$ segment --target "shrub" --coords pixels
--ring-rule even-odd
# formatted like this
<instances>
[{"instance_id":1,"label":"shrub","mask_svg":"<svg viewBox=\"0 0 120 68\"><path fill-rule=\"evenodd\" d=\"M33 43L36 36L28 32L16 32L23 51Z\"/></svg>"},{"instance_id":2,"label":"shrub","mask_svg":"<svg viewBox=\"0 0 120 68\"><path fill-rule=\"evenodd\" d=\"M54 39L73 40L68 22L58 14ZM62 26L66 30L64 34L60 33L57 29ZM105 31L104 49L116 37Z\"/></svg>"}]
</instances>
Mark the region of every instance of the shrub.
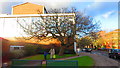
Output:
<instances>
[{"instance_id":1,"label":"shrub","mask_svg":"<svg viewBox=\"0 0 120 68\"><path fill-rule=\"evenodd\" d=\"M50 49L41 49L37 52L40 54L44 54L45 50L47 52L49 52Z\"/></svg>"},{"instance_id":2,"label":"shrub","mask_svg":"<svg viewBox=\"0 0 120 68\"><path fill-rule=\"evenodd\" d=\"M40 46L37 48L37 52L40 54L43 54L45 52L43 51L49 52L51 48L52 47L46 48ZM58 54L59 52L60 47L55 47L54 50L55 48L55 53Z\"/></svg>"},{"instance_id":3,"label":"shrub","mask_svg":"<svg viewBox=\"0 0 120 68\"><path fill-rule=\"evenodd\" d=\"M64 53L67 54L75 54L74 49L65 49Z\"/></svg>"},{"instance_id":4,"label":"shrub","mask_svg":"<svg viewBox=\"0 0 120 68\"><path fill-rule=\"evenodd\" d=\"M10 52L10 59L14 59L21 58L25 56L25 51L23 50L14 50Z\"/></svg>"},{"instance_id":5,"label":"shrub","mask_svg":"<svg viewBox=\"0 0 120 68\"><path fill-rule=\"evenodd\" d=\"M75 54L74 49L65 49L64 52L66 54ZM39 54L43 54L45 52L43 51L50 52L48 51L52 48L46 49L41 48L40 50L39 48L39 52L38 50ZM58 54L59 54L60 48L61 47L56 47L55 49L55 53Z\"/></svg>"},{"instance_id":6,"label":"shrub","mask_svg":"<svg viewBox=\"0 0 120 68\"><path fill-rule=\"evenodd\" d=\"M34 55L38 53L37 51L38 45L34 45L28 44L29 45L25 45L24 47L25 53L26 51L26 56Z\"/></svg>"}]
</instances>

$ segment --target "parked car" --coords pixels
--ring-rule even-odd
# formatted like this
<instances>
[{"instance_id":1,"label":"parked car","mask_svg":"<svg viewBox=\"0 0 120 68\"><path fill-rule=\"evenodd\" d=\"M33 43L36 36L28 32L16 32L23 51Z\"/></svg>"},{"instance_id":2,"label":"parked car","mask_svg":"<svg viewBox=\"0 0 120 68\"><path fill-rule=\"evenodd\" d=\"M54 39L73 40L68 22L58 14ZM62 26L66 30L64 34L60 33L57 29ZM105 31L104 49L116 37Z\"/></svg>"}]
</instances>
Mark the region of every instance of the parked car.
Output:
<instances>
[{"instance_id":1,"label":"parked car","mask_svg":"<svg viewBox=\"0 0 120 68\"><path fill-rule=\"evenodd\" d=\"M111 58L115 58L116 59L120 58L120 49L109 49L109 57Z\"/></svg>"},{"instance_id":2,"label":"parked car","mask_svg":"<svg viewBox=\"0 0 120 68\"><path fill-rule=\"evenodd\" d=\"M93 51L92 50L92 48L83 48L82 51L89 52Z\"/></svg>"}]
</instances>

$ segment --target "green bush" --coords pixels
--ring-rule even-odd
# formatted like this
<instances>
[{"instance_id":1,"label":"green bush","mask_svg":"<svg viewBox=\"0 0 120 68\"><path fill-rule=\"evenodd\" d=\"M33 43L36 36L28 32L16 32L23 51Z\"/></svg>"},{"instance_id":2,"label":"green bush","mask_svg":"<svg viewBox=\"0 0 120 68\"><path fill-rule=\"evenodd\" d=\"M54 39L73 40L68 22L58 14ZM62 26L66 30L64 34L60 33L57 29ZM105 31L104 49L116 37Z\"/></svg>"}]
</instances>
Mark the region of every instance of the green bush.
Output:
<instances>
[{"instance_id":1,"label":"green bush","mask_svg":"<svg viewBox=\"0 0 120 68\"><path fill-rule=\"evenodd\" d=\"M10 52L10 59L14 59L21 58L25 56L25 51L23 50L14 50Z\"/></svg>"},{"instance_id":2,"label":"green bush","mask_svg":"<svg viewBox=\"0 0 120 68\"><path fill-rule=\"evenodd\" d=\"M37 52L40 54L44 54L45 50L47 52L49 52L50 49L41 49Z\"/></svg>"},{"instance_id":3,"label":"green bush","mask_svg":"<svg viewBox=\"0 0 120 68\"><path fill-rule=\"evenodd\" d=\"M66 54L75 54L74 49L65 49L64 52ZM40 53L38 54L43 54L45 52L43 51L49 52L50 49L43 49L41 48L38 52ZM60 48L61 47L57 47L56 49L55 47L55 53L58 54L59 54Z\"/></svg>"},{"instance_id":4,"label":"green bush","mask_svg":"<svg viewBox=\"0 0 120 68\"><path fill-rule=\"evenodd\" d=\"M26 56L29 56L34 55L38 53L37 51L38 45L34 45L28 44L30 45L25 45L24 48L25 53L26 51Z\"/></svg>"},{"instance_id":5,"label":"green bush","mask_svg":"<svg viewBox=\"0 0 120 68\"><path fill-rule=\"evenodd\" d=\"M67 54L75 54L74 49L65 49L64 53Z\"/></svg>"},{"instance_id":6,"label":"green bush","mask_svg":"<svg viewBox=\"0 0 120 68\"><path fill-rule=\"evenodd\" d=\"M46 51L47 52L49 52L51 48L46 48L38 47L37 50L38 54L42 54ZM58 54L59 52L60 47L56 47L58 48L55 48L55 53Z\"/></svg>"}]
</instances>

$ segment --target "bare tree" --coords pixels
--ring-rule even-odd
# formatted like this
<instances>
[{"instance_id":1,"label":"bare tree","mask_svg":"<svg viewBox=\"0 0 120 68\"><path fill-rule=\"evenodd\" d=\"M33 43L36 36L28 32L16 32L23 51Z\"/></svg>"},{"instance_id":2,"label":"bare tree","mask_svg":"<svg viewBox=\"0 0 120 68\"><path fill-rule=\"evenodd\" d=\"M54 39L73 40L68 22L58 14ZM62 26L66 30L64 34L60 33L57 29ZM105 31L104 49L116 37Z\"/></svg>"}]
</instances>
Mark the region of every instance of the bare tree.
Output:
<instances>
[{"instance_id":1,"label":"bare tree","mask_svg":"<svg viewBox=\"0 0 120 68\"><path fill-rule=\"evenodd\" d=\"M73 45L74 41L75 41L74 38L77 32L78 33L79 33L80 36L85 36L83 35L90 34L92 32L96 32L96 31L98 28L98 26L96 22L93 22L93 18L89 17L91 16L86 16L82 13L78 11L74 8L70 9L70 10L67 8L64 8L60 9L52 9L49 11L47 12L49 13L53 13L56 15L54 16L50 16L46 17L40 16L38 20L32 20L31 24L23 25L21 23L19 19L17 20L19 21L17 21L22 28L24 32L28 35L29 35L29 39L34 38L41 40L45 39L46 38L50 35L52 36L48 38L50 39L53 38L58 39L61 43L61 48L59 52L59 55L63 55L64 53L64 48ZM73 13L73 16L65 15L63 14L66 13ZM64 13L60 16L59 17L59 13ZM67 38L67 42L65 42L65 38ZM24 20L23 20L24 22L26 21ZM27 21L26 23L28 23Z\"/></svg>"},{"instance_id":2,"label":"bare tree","mask_svg":"<svg viewBox=\"0 0 120 68\"><path fill-rule=\"evenodd\" d=\"M79 39L78 40L78 44L80 48L84 48L90 46L88 47L93 47L91 45L93 44L93 40L88 36L84 37L83 37Z\"/></svg>"}]
</instances>

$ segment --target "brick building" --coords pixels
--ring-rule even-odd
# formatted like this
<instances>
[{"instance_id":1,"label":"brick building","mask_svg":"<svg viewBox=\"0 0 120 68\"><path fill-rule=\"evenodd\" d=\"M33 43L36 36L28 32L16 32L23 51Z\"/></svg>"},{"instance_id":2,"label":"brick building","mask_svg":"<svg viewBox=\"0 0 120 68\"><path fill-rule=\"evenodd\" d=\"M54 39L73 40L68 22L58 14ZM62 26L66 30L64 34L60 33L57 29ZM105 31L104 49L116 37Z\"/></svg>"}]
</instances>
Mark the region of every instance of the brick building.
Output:
<instances>
[{"instance_id":1,"label":"brick building","mask_svg":"<svg viewBox=\"0 0 120 68\"><path fill-rule=\"evenodd\" d=\"M106 33L105 31L101 31L99 32L100 36L100 37L99 41L100 39L99 43L101 40L101 44L107 48L113 48L118 49L119 48L120 50L120 38L119 40L120 36L119 33L120 35L120 29L115 29L117 30L114 30L110 32Z\"/></svg>"},{"instance_id":2,"label":"brick building","mask_svg":"<svg viewBox=\"0 0 120 68\"><path fill-rule=\"evenodd\" d=\"M12 7L12 10L11 15L1 15L0 17L0 21L3 26L3 30L2 31L4 32L4 36L7 37L9 35L13 36L13 34L16 34L16 36L20 33L18 32L22 30L21 29L18 24L17 20L18 20L22 21L22 23L30 23L34 20L43 20L39 17L45 17L46 19L50 17L54 17L56 16L60 17L58 18L62 20L63 18L61 17L69 17L66 19L68 19L74 22L74 19L73 21L75 14L73 13L64 13L52 14L48 14L46 10L45 6L34 4L28 2L26 3L25 3L18 5ZM9 59L7 58L8 56L9 57L7 53L8 53L11 51L9 50L20 49L26 44L33 44L37 45L38 43L37 43L33 42L36 40L34 39L30 39L32 40L22 42L15 40L14 41L14 42L10 40L6 39L5 41L1 41L5 43L2 44L3 48L2 46L3 50L3 54L5 54L3 57L7 57L5 58L2 59L5 61L3 62L7 62L6 61ZM52 40L46 41L48 42L44 41L38 42L40 43L38 44L42 44L46 45L44 44L48 45L51 44L55 44L59 46L62 44L57 40L55 39L50 39ZM24 19L26 22L23 22L23 20ZM43 47L47 47L49 46L45 46ZM7 60L4 60L5 59L7 59Z\"/></svg>"},{"instance_id":3,"label":"brick building","mask_svg":"<svg viewBox=\"0 0 120 68\"><path fill-rule=\"evenodd\" d=\"M35 4L27 2L19 5L17 5L12 7L12 14L14 15L16 15L25 14L23 15L28 14L43 14L47 12L45 6Z\"/></svg>"}]
</instances>

